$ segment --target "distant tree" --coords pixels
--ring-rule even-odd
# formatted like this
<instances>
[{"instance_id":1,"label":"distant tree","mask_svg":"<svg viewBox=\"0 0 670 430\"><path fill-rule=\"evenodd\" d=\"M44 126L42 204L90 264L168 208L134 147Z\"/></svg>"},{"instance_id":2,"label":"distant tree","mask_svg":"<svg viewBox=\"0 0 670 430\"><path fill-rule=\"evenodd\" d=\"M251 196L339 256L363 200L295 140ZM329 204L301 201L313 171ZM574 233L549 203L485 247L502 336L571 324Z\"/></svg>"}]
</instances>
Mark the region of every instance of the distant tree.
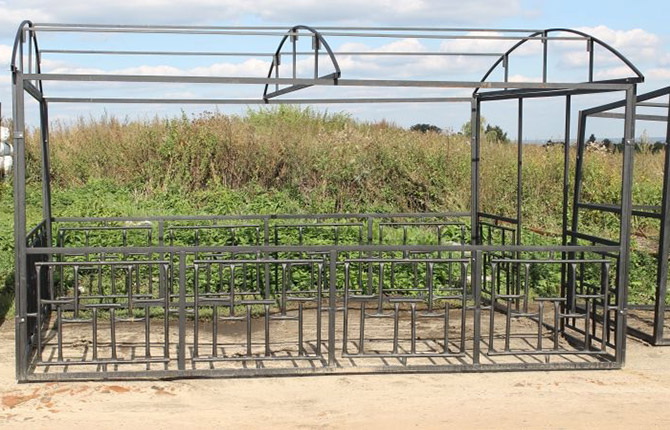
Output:
<instances>
[{"instance_id":1,"label":"distant tree","mask_svg":"<svg viewBox=\"0 0 670 430\"><path fill-rule=\"evenodd\" d=\"M505 143L510 142L506 132L504 132L500 126L487 124L485 117L480 117L480 136L484 136L488 142L500 142ZM462 125L460 133L465 136L471 136L471 125L470 121L468 121Z\"/></svg>"},{"instance_id":2,"label":"distant tree","mask_svg":"<svg viewBox=\"0 0 670 430\"><path fill-rule=\"evenodd\" d=\"M596 138L594 134L591 134L588 140L588 142L593 143L596 141Z\"/></svg>"},{"instance_id":3,"label":"distant tree","mask_svg":"<svg viewBox=\"0 0 670 430\"><path fill-rule=\"evenodd\" d=\"M613 144L611 140L607 138L604 138L602 142L604 147L608 149L609 150L613 148Z\"/></svg>"},{"instance_id":4,"label":"distant tree","mask_svg":"<svg viewBox=\"0 0 670 430\"><path fill-rule=\"evenodd\" d=\"M652 153L657 153L664 150L666 145L666 143L661 141L656 141L653 145L652 149Z\"/></svg>"},{"instance_id":5,"label":"distant tree","mask_svg":"<svg viewBox=\"0 0 670 430\"><path fill-rule=\"evenodd\" d=\"M437 133L441 133L442 129L434 125L430 124L421 123L417 123L417 124L411 126L410 129L412 131L419 131L423 133L432 132Z\"/></svg>"},{"instance_id":6,"label":"distant tree","mask_svg":"<svg viewBox=\"0 0 670 430\"><path fill-rule=\"evenodd\" d=\"M509 140L506 132L503 131L502 128L496 125L495 126L487 125L485 131L485 135L487 140L496 142L505 143L509 142Z\"/></svg>"},{"instance_id":7,"label":"distant tree","mask_svg":"<svg viewBox=\"0 0 670 430\"><path fill-rule=\"evenodd\" d=\"M471 123L472 122L468 121L461 126L461 129L460 133L465 136L471 136L472 131L471 128ZM482 137L485 133L486 119L482 116L480 119L480 134Z\"/></svg>"}]
</instances>

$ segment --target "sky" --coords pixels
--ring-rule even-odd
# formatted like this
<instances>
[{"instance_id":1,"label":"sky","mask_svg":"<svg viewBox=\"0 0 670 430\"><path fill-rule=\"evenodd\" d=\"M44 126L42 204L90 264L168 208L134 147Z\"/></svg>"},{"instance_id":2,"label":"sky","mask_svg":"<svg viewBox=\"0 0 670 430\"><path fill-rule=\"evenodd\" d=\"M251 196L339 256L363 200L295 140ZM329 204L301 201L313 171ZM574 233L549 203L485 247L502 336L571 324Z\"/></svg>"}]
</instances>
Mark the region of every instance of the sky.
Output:
<instances>
[{"instance_id":1,"label":"sky","mask_svg":"<svg viewBox=\"0 0 670 430\"><path fill-rule=\"evenodd\" d=\"M645 83L638 88L639 93L670 85L670 1L483 0L465 2L461 0L381 0L324 2L320 0L275 1L191 0L187 3L162 0L117 0L113 1L45 0L0 1L0 71L0 101L4 117L11 111L9 62L14 35L19 24L24 18L39 23L69 23L244 26L259 25L290 27L297 24L319 26L402 26L488 28L574 28L596 36L612 46L632 61L645 74ZM189 74L219 76L261 76L266 75L271 59L261 58L132 56L116 57L44 54L42 71L57 73ZM90 35L45 33L38 34L41 49L115 49L273 52L279 41L279 36L249 37L142 35L136 36L105 34ZM343 78L465 80L478 82L496 57L485 57L467 61L461 57L410 57L401 60L378 57L343 56L338 56ZM48 81L45 86L46 95L106 97L133 95L152 97L259 97L263 87L171 85L72 84ZM385 104L381 105L317 105L315 109L346 113L365 121L385 120L407 127L415 123L431 123L447 130L458 130L469 117L469 104ZM129 118L179 115L181 110L190 116L216 110L228 113L244 113L246 106L102 105L59 104L51 106L50 119L63 122L106 114ZM335 51L372 50L387 51L450 51L503 52L515 42L494 41L333 38L327 38ZM562 139L564 102L553 100L528 100L524 106L524 140ZM582 46L550 41L549 79L562 82L583 80L586 55ZM443 93L406 89L312 88L295 97L344 97L385 96L408 97L428 95L467 96L471 91L459 90ZM540 44L528 44L511 62L510 75L512 80L536 81L539 77L538 60L541 56ZM500 125L512 138L516 136L516 102L487 103L482 112L489 123ZM631 76L618 60L596 50L596 78ZM588 131L602 137L619 137L623 127L621 120L595 119L590 122ZM574 102L574 111L621 98L622 93L581 97ZM665 130L661 124L637 122L636 135L664 136ZM299 75L311 74L312 58L301 58L298 69ZM28 105L28 124L36 123L35 107ZM322 59L321 70L326 73L329 65ZM308 51L305 37L301 42Z\"/></svg>"}]
</instances>

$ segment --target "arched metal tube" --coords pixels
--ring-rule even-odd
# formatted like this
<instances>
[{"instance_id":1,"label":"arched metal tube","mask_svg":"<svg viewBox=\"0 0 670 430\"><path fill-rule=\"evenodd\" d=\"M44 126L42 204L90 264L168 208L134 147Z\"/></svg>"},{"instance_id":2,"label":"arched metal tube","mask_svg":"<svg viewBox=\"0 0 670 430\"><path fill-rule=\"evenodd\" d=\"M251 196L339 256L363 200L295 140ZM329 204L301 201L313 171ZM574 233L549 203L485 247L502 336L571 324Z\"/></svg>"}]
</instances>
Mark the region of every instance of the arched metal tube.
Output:
<instances>
[{"instance_id":1,"label":"arched metal tube","mask_svg":"<svg viewBox=\"0 0 670 430\"><path fill-rule=\"evenodd\" d=\"M610 52L630 68L640 82L644 80L644 76L636 66L622 54L617 50L608 44L597 38L586 33L576 30L564 28L552 28L546 30L538 31L521 40L514 45L499 58L490 68L482 78L480 82L485 82L492 73L501 63L506 62L510 55L517 49L528 41L540 36L545 37L547 33L556 32L566 32L575 34L586 38L589 42L589 47L592 49L594 43L606 49ZM481 88L475 88L473 95L478 93ZM593 66L591 61L588 67L592 68Z\"/></svg>"},{"instance_id":2,"label":"arched metal tube","mask_svg":"<svg viewBox=\"0 0 670 430\"><path fill-rule=\"evenodd\" d=\"M30 28L34 26L31 20L24 20L19 26L14 41L10 66L13 73L20 69L23 73L23 64L17 65L17 57L20 51L22 42L24 44L23 35L26 27ZM35 51L35 61L36 73L41 73L41 55L36 34L33 30L30 34L28 43L32 43ZM38 90L43 94L43 90L42 81L38 81Z\"/></svg>"},{"instance_id":3,"label":"arched metal tube","mask_svg":"<svg viewBox=\"0 0 670 430\"><path fill-rule=\"evenodd\" d=\"M319 46L323 46L329 56L335 71L335 72L329 75L322 76L319 78L332 78L336 81L341 75L341 71L337 60L331 48L323 36L314 28L304 25L296 25L289 30L290 33L294 33L300 30L305 30L313 34L317 41ZM279 65L278 60L281 54L281 51L285 43L289 36L294 37L296 36L292 34L287 34L282 38L274 55L272 63L266 77L271 78ZM269 84L265 84L263 95L263 100L267 101L272 96L268 94ZM288 87L283 93L305 88L305 85ZM317 46L314 50L318 50Z\"/></svg>"}]
</instances>

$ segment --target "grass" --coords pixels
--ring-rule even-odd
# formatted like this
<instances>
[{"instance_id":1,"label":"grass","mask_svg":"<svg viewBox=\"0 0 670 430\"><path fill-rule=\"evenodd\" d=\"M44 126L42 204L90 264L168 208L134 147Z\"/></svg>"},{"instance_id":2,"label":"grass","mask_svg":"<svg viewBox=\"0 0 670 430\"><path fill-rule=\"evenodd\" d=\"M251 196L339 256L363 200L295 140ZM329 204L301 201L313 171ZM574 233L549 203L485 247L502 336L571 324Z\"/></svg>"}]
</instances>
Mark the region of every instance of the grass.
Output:
<instances>
[{"instance_id":1,"label":"grass","mask_svg":"<svg viewBox=\"0 0 670 430\"><path fill-rule=\"evenodd\" d=\"M359 122L344 114L324 114L312 110L282 106L275 109L260 109L238 117L209 112L195 117L159 118L143 121L107 117L52 124L50 133L54 216L104 216L176 214L205 214L469 211L470 147L464 136L410 131L385 122L371 123ZM533 245L557 240L545 234L561 232L561 217L563 152L561 147L524 146L523 172L524 180L523 196L524 242ZM485 141L482 148L481 206L484 211L510 216L515 215L516 189L516 146ZM585 156L584 201L616 204L620 188L621 154L590 152ZM0 184L0 315L9 314L13 289L13 207L10 183ZM649 152L636 153L634 197L635 204L660 204L663 155ZM28 225L35 225L41 216L39 135L35 129L27 133L28 190ZM633 258L631 298L646 301L652 295L649 281L654 275L644 252ZM581 216L580 230L616 238L618 222L613 215L584 210ZM651 251L658 236L658 222L633 218L634 248Z\"/></svg>"}]
</instances>

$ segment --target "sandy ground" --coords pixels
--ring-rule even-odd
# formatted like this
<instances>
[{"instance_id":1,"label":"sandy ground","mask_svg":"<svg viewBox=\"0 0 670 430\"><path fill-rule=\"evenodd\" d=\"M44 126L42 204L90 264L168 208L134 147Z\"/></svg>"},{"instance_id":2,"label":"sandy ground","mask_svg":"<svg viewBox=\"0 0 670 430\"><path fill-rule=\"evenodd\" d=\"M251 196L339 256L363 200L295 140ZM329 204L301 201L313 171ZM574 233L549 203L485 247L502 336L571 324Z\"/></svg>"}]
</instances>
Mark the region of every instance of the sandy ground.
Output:
<instances>
[{"instance_id":1,"label":"sandy ground","mask_svg":"<svg viewBox=\"0 0 670 430\"><path fill-rule=\"evenodd\" d=\"M50 383L17 385L14 380L13 329L11 321L0 326L0 428L23 429L80 429L221 428L350 428L474 428L485 429L496 428L617 429L621 428L670 429L670 348L652 348L630 338L627 367L620 371L601 371L463 374L320 376L281 378L182 380L174 381Z\"/></svg>"}]
</instances>

